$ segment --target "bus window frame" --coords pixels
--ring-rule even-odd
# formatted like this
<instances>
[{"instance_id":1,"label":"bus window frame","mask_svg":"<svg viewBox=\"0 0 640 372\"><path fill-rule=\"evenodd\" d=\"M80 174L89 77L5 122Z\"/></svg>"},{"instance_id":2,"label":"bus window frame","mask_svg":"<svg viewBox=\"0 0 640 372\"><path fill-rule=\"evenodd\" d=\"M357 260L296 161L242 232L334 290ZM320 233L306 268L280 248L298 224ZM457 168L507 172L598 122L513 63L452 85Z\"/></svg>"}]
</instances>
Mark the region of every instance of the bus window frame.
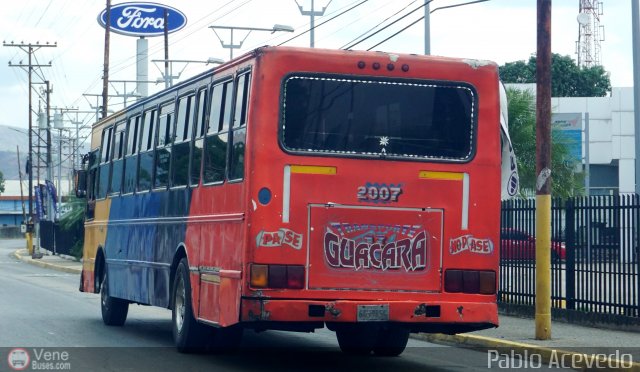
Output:
<instances>
[{"instance_id":1,"label":"bus window frame","mask_svg":"<svg viewBox=\"0 0 640 372\"><path fill-rule=\"evenodd\" d=\"M195 95L194 126L193 135L191 140L189 164L189 176L188 187L198 187L202 185L202 177L204 157L205 139L208 128L209 120L209 85L204 85L196 89ZM194 183L192 182L193 158L195 151L195 145L198 140L202 140L202 147L198 175L198 182ZM204 95L203 100L204 111L201 111L200 102L200 95ZM202 113L202 118L198 115Z\"/></svg>"},{"instance_id":2,"label":"bus window frame","mask_svg":"<svg viewBox=\"0 0 640 372\"><path fill-rule=\"evenodd\" d=\"M241 183L245 180L246 166L246 159L248 131L249 126L248 123L249 119L250 97L251 88L253 87L252 80L253 76L251 66L237 71L234 77L234 84L232 104L231 121L228 130L227 161L225 172L225 180L230 184ZM241 178L229 179L229 173L231 169L231 159L233 144L233 132L244 128L245 132L244 140L245 144L245 149L243 171ZM245 77L244 83L242 89L247 89L243 93L243 107L240 108L245 110L244 115L244 122L236 126L235 120L238 103L237 102L239 87L238 83L241 77Z\"/></svg>"},{"instance_id":3,"label":"bus window frame","mask_svg":"<svg viewBox=\"0 0 640 372\"><path fill-rule=\"evenodd\" d=\"M136 159L131 163L135 168L134 181L134 186L131 192L121 192L121 196L135 194L137 190L137 182L139 167L139 152L141 139L139 136L139 131L142 124L144 110L137 110L127 118L126 139L126 147L123 159L125 162L123 174L123 183L122 188L124 188L125 177L127 170L127 160L134 158ZM130 140L129 136L133 134L133 147L129 155L129 144ZM135 127L131 133L131 126Z\"/></svg>"},{"instance_id":4,"label":"bus window frame","mask_svg":"<svg viewBox=\"0 0 640 372\"><path fill-rule=\"evenodd\" d=\"M155 134L155 142L153 146L154 156L151 186L151 191L165 191L169 189L170 185L171 163L171 151L174 140L173 135L175 131L176 98L175 96L170 99L160 102L157 106L155 121L156 121ZM169 149L169 166L167 172L167 181L165 185L161 186L156 186L156 182L158 159L158 149ZM168 141L164 143L162 147L159 147L160 137L160 119L162 115L162 108L169 106L173 106L173 111L166 114L173 123L167 122L170 132Z\"/></svg>"},{"instance_id":5,"label":"bus window frame","mask_svg":"<svg viewBox=\"0 0 640 372\"><path fill-rule=\"evenodd\" d=\"M110 169L109 184L106 197L111 198L120 196L122 192L122 188L124 177L124 160L126 156L127 133L128 129L128 120L124 118L113 123L111 150L109 165ZM118 161L122 162L122 166L120 170L120 184L117 191L112 190L112 185L114 173L114 161ZM121 141L119 142L119 146L121 149L121 157L115 159L116 151L116 138L120 132L123 132ZM121 130L118 130L120 126L125 127Z\"/></svg>"},{"instance_id":6,"label":"bus window frame","mask_svg":"<svg viewBox=\"0 0 640 372\"><path fill-rule=\"evenodd\" d=\"M170 165L168 187L171 190L180 190L190 188L189 172L191 168L192 145L194 133L195 118L194 117L197 106L196 100L198 89L191 89L181 94L176 96L174 110L174 122L171 146ZM181 185L174 185L174 157L175 151L174 147L177 145L183 145L186 143L188 147L187 178L186 183ZM187 135L187 138L178 140L178 122L182 108L180 104L183 99L188 103L191 97L191 102L189 106L189 112L185 118L186 123L184 127L190 135ZM190 131L187 126L191 120L191 127Z\"/></svg>"},{"instance_id":7,"label":"bus window frame","mask_svg":"<svg viewBox=\"0 0 640 372\"><path fill-rule=\"evenodd\" d=\"M135 194L151 192L154 181L154 173L152 168L150 175L149 187L144 189L139 189L140 173L140 163L142 159L142 145L144 137L144 130L146 130L148 134L152 136L151 140L152 142L149 148L145 148L144 153L145 154L152 152L152 158L155 159L155 146L157 127L156 123L158 116L159 108L159 104L153 104L148 107L146 107L142 110L140 131L142 132L138 141L138 155ZM152 131L144 125L144 122L147 114L151 114L152 118L148 123L153 126ZM148 143L150 139L147 137L145 142ZM154 164L155 160L151 163Z\"/></svg>"},{"instance_id":8,"label":"bus window frame","mask_svg":"<svg viewBox=\"0 0 640 372\"><path fill-rule=\"evenodd\" d=\"M212 105L213 93L215 87L230 83L232 84L231 89L232 98L230 104L232 110L229 116L231 121L233 116L234 98L235 93L236 77L235 75L228 75L213 81L208 88L207 101L208 108L206 115L206 126L204 129L204 137L203 154L201 162L201 176L200 183L205 187L224 185L227 181L228 162L229 150L229 139L232 122L225 129L224 118L226 111L221 112L218 121L218 130L214 133L208 133L211 126L210 116L213 109ZM225 151L225 170L221 181L205 182L204 175L204 170L206 154L208 147L208 138L211 136L218 135L226 130L225 134L227 137L227 147ZM221 102L226 107L226 96L223 96ZM222 127L219 126L222 122Z\"/></svg>"},{"instance_id":9,"label":"bus window frame","mask_svg":"<svg viewBox=\"0 0 640 372\"><path fill-rule=\"evenodd\" d=\"M107 200L109 193L109 188L111 180L111 164L110 162L111 154L113 151L113 130L115 126L114 123L110 123L102 129L101 144L99 148L100 159L97 163L97 176L96 178L98 187L93 189L96 196L95 200L98 201ZM101 181L101 167L107 166L108 170L106 174L107 178L106 185L106 190L103 197L99 195L102 194L100 185ZM105 146L104 140L107 136L106 152L107 153L102 153ZM107 160L102 161L105 155ZM106 136L105 134L108 132Z\"/></svg>"},{"instance_id":10,"label":"bus window frame","mask_svg":"<svg viewBox=\"0 0 640 372\"><path fill-rule=\"evenodd\" d=\"M290 155L299 156L324 157L352 159L386 160L391 161L454 164L466 164L474 161L478 148L478 132L479 100L478 89L472 84L466 81L408 78L360 75L355 76L343 74L315 72L291 72L282 77L280 84L278 119L278 144L282 152ZM466 158L462 159L456 159L437 157L426 157L390 155L333 152L325 151L306 151L287 148L284 144L283 122L285 113L283 109L285 102L285 83L293 77L307 77L325 79L353 79L372 80L376 82L381 82L426 85L433 85L437 87L458 87L469 89L472 95L470 150Z\"/></svg>"}]
</instances>

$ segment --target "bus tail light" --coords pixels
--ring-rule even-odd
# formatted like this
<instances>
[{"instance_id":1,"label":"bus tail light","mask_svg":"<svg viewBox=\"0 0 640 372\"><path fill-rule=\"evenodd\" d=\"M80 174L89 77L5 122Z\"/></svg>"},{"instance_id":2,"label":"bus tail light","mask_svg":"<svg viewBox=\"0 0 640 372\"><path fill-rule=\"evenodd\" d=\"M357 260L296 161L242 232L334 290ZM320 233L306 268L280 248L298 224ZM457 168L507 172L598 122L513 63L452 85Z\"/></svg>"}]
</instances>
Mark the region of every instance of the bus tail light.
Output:
<instances>
[{"instance_id":1,"label":"bus tail light","mask_svg":"<svg viewBox=\"0 0 640 372\"><path fill-rule=\"evenodd\" d=\"M287 287L293 289L300 289L304 288L304 266L287 266Z\"/></svg>"},{"instance_id":2,"label":"bus tail light","mask_svg":"<svg viewBox=\"0 0 640 372\"><path fill-rule=\"evenodd\" d=\"M445 273L445 291L452 293L486 294L496 294L496 276L494 271L462 270L447 270Z\"/></svg>"},{"instance_id":3,"label":"bus tail light","mask_svg":"<svg viewBox=\"0 0 640 372\"><path fill-rule=\"evenodd\" d=\"M251 264L250 283L251 287L256 288L290 289L300 289L304 288L305 274L304 266L296 265L275 265Z\"/></svg>"},{"instance_id":4,"label":"bus tail light","mask_svg":"<svg viewBox=\"0 0 640 372\"><path fill-rule=\"evenodd\" d=\"M268 265L259 265L253 264L251 267L250 280L251 286L255 288L266 288L268 284Z\"/></svg>"}]
</instances>

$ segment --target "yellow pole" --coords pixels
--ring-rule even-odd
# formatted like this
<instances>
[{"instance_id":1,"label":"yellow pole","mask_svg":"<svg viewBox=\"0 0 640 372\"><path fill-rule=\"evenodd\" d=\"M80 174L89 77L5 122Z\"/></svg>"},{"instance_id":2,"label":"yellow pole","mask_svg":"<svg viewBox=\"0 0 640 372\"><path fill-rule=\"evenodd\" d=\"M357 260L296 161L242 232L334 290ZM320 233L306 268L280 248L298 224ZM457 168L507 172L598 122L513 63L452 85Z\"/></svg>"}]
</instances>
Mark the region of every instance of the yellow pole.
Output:
<instances>
[{"instance_id":1,"label":"yellow pole","mask_svg":"<svg viewBox=\"0 0 640 372\"><path fill-rule=\"evenodd\" d=\"M536 291L535 314L535 338L539 340L547 340L551 338L551 249L550 245L551 237L551 225L550 221L551 213L551 195L536 195Z\"/></svg>"},{"instance_id":2,"label":"yellow pole","mask_svg":"<svg viewBox=\"0 0 640 372\"><path fill-rule=\"evenodd\" d=\"M536 67L536 185L536 288L535 338L539 340L547 340L551 338L551 278L550 274L551 216L551 121L551 0L537 0L537 44Z\"/></svg>"},{"instance_id":3,"label":"yellow pole","mask_svg":"<svg viewBox=\"0 0 640 372\"><path fill-rule=\"evenodd\" d=\"M33 253L33 246L32 233L30 232L28 232L24 235L26 235L26 242L28 253L31 256Z\"/></svg>"}]
</instances>

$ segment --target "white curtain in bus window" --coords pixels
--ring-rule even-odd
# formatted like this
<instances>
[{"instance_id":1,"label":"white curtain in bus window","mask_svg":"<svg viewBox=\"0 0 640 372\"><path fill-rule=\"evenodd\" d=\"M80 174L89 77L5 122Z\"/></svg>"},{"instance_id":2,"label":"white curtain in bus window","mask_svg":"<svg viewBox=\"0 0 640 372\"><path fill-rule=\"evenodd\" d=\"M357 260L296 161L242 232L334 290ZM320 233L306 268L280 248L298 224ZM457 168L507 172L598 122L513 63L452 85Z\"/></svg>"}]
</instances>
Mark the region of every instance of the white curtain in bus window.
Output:
<instances>
[{"instance_id":1,"label":"white curtain in bus window","mask_svg":"<svg viewBox=\"0 0 640 372\"><path fill-rule=\"evenodd\" d=\"M351 155L381 156L466 161L472 157L474 149L476 96L473 88L467 84L435 81L416 81L328 76L305 76L291 76L284 82L284 97L282 109L282 140L285 148L292 151L307 151Z\"/></svg>"}]
</instances>

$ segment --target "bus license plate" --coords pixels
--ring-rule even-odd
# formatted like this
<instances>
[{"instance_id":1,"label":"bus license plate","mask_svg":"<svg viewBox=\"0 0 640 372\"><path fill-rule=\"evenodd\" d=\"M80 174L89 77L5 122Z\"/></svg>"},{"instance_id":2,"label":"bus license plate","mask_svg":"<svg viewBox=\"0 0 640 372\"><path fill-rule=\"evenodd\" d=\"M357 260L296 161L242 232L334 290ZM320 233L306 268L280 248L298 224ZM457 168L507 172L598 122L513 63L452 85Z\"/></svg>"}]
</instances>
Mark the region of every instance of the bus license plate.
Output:
<instances>
[{"instance_id":1,"label":"bus license plate","mask_svg":"<svg viewBox=\"0 0 640 372\"><path fill-rule=\"evenodd\" d=\"M389 321L389 307L388 303L383 305L358 305L357 310L357 321L360 322Z\"/></svg>"}]
</instances>

